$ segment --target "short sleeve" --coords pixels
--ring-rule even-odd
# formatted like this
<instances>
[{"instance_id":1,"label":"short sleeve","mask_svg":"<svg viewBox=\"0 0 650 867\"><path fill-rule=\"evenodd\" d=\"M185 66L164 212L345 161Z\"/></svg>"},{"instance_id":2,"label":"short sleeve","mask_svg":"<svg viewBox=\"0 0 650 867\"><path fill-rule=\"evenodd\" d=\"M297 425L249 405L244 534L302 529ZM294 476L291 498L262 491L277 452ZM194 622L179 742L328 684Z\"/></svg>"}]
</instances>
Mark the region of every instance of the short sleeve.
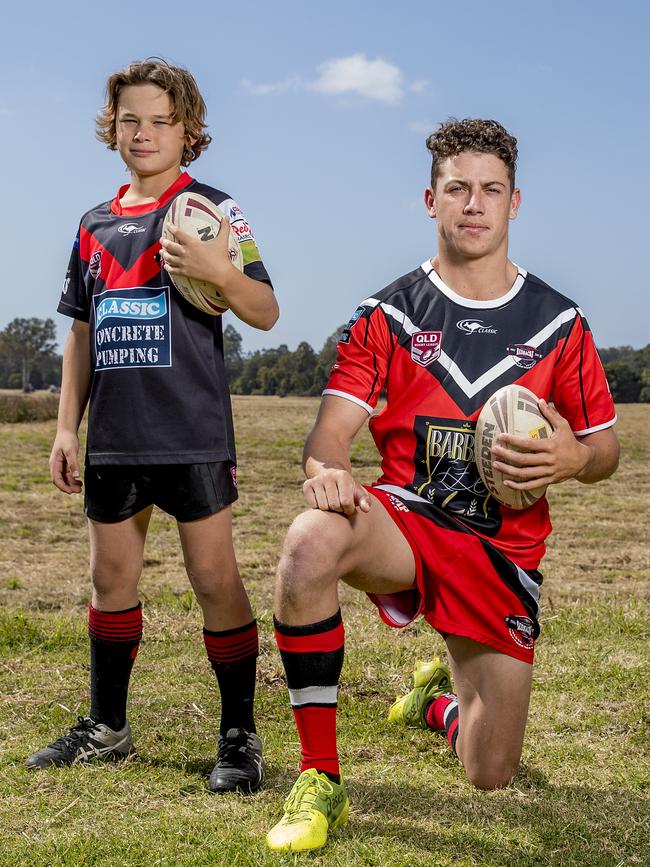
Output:
<instances>
[{"instance_id":1,"label":"short sleeve","mask_svg":"<svg viewBox=\"0 0 650 867\"><path fill-rule=\"evenodd\" d=\"M553 391L553 400L558 411L569 423L575 435L583 436L611 426L616 422L616 414L614 404L603 367L594 344L592 333L581 311L577 310L576 318L556 364Z\"/></svg>"},{"instance_id":2,"label":"short sleeve","mask_svg":"<svg viewBox=\"0 0 650 867\"><path fill-rule=\"evenodd\" d=\"M229 218L232 229L239 242L243 258L244 268L244 273L253 279L271 284L271 280L262 260L253 231L240 206L232 198L228 198L219 205Z\"/></svg>"},{"instance_id":3,"label":"short sleeve","mask_svg":"<svg viewBox=\"0 0 650 867\"><path fill-rule=\"evenodd\" d=\"M62 314L88 323L90 319L90 312L87 289L85 283L80 251L80 242L81 226L78 231L73 245L57 311Z\"/></svg>"},{"instance_id":4,"label":"short sleeve","mask_svg":"<svg viewBox=\"0 0 650 867\"><path fill-rule=\"evenodd\" d=\"M370 299L371 305L366 302L359 306L344 329L339 339L337 359L333 367L325 389L323 393L343 397L365 408L369 415L373 413L386 380L392 348L392 338L383 311L374 299Z\"/></svg>"}]
</instances>

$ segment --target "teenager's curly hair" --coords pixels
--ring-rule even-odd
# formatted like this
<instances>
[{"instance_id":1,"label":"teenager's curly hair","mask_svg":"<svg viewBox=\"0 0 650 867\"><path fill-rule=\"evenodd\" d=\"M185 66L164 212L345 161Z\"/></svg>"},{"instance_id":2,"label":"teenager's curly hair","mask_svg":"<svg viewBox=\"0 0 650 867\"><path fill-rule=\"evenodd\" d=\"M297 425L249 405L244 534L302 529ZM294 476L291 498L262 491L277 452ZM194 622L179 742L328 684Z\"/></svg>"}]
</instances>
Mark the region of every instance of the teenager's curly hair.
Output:
<instances>
[{"instance_id":1,"label":"teenager's curly hair","mask_svg":"<svg viewBox=\"0 0 650 867\"><path fill-rule=\"evenodd\" d=\"M495 120L477 119L462 119L450 118L439 126L438 130L427 138L426 145L432 156L431 183L433 188L436 182L440 164L444 159L465 152L493 153L506 164L512 187L514 189L517 157L517 139Z\"/></svg>"},{"instance_id":2,"label":"teenager's curly hair","mask_svg":"<svg viewBox=\"0 0 650 867\"><path fill-rule=\"evenodd\" d=\"M107 80L105 105L98 115L96 122L96 135L111 150L117 150L116 122L119 96L123 87L132 85L153 84L161 88L169 97L171 105L173 122L182 122L185 129L185 145L181 161L182 166L186 166L199 157L202 151L207 148L212 139L205 129L206 106L193 76L185 69L171 65L157 58L149 58L143 61L135 61L124 69L111 75ZM190 138L195 138L195 143L191 143Z\"/></svg>"}]
</instances>

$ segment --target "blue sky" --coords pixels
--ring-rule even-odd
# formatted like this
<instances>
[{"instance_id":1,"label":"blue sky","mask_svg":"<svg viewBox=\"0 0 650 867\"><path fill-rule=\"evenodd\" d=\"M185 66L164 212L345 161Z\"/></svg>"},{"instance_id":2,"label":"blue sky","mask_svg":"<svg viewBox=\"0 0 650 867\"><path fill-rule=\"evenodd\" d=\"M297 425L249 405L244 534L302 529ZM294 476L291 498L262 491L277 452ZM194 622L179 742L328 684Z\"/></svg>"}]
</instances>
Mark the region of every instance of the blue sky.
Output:
<instances>
[{"instance_id":1,"label":"blue sky","mask_svg":"<svg viewBox=\"0 0 650 867\"><path fill-rule=\"evenodd\" d=\"M431 166L424 143L427 133L448 116L495 117L519 138L522 207L511 233L511 258L583 306L600 346L648 344L650 313L648 270L643 257L650 241L650 114L647 109L649 6L641 2L475 2L297 2L177 4L162 0L156 4L22 3L4 12L0 44L0 137L5 173L1 227L4 285L0 298L0 328L14 317L55 316L62 341L70 323L54 313L80 214L112 196L126 177L118 156L94 139L94 123L107 75L134 59L156 54L191 69L206 99L213 145L190 170L194 176L230 193L243 207L255 231L281 305L281 319L271 333L256 332L236 322L247 350L306 340L316 348L354 311L357 302L435 254L435 225L427 218L421 198Z\"/></svg>"}]
</instances>

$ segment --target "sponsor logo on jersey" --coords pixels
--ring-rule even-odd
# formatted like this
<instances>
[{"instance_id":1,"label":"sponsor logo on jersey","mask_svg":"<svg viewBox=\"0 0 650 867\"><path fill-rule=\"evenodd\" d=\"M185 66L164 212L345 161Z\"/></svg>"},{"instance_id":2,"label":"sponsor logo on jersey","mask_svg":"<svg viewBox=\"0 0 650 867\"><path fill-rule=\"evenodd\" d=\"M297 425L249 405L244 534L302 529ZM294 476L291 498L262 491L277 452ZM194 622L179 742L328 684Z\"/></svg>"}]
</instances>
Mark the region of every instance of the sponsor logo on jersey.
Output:
<instances>
[{"instance_id":1,"label":"sponsor logo on jersey","mask_svg":"<svg viewBox=\"0 0 650 867\"><path fill-rule=\"evenodd\" d=\"M543 357L541 353L533 347L522 344L509 344L506 348L508 354L512 356L515 364L521 368L526 369L530 369Z\"/></svg>"},{"instance_id":2,"label":"sponsor logo on jersey","mask_svg":"<svg viewBox=\"0 0 650 867\"><path fill-rule=\"evenodd\" d=\"M169 287L158 288L134 287L100 293L94 297L95 313L95 368L96 372L116 369L159 367L171 367L171 355Z\"/></svg>"},{"instance_id":3,"label":"sponsor logo on jersey","mask_svg":"<svg viewBox=\"0 0 650 867\"><path fill-rule=\"evenodd\" d=\"M101 273L101 251L98 250L93 253L89 261L89 270L92 277L96 279Z\"/></svg>"},{"instance_id":4,"label":"sponsor logo on jersey","mask_svg":"<svg viewBox=\"0 0 650 867\"><path fill-rule=\"evenodd\" d=\"M80 233L78 232L73 243L73 249L78 249L80 244Z\"/></svg>"},{"instance_id":5,"label":"sponsor logo on jersey","mask_svg":"<svg viewBox=\"0 0 650 867\"><path fill-rule=\"evenodd\" d=\"M143 233L146 231L145 227L136 223L130 222L121 224L118 228L118 232L124 235L129 235L139 233Z\"/></svg>"},{"instance_id":6,"label":"sponsor logo on jersey","mask_svg":"<svg viewBox=\"0 0 650 867\"><path fill-rule=\"evenodd\" d=\"M467 334L496 334L498 330L491 325L486 325L482 320L472 319L462 319L455 324L457 328Z\"/></svg>"},{"instance_id":7,"label":"sponsor logo on jersey","mask_svg":"<svg viewBox=\"0 0 650 867\"><path fill-rule=\"evenodd\" d=\"M357 308L339 336L338 343L347 344L350 340L351 330L354 325L362 315L365 309L364 305Z\"/></svg>"},{"instance_id":8,"label":"sponsor logo on jersey","mask_svg":"<svg viewBox=\"0 0 650 867\"><path fill-rule=\"evenodd\" d=\"M143 299L124 297L114 294L110 297L105 298L98 304L96 312L96 325L99 326L107 317L142 320L159 319L167 314L167 301L164 291L152 298Z\"/></svg>"},{"instance_id":9,"label":"sponsor logo on jersey","mask_svg":"<svg viewBox=\"0 0 650 867\"><path fill-rule=\"evenodd\" d=\"M512 638L515 643L524 648L528 649L532 648L534 644L535 632L534 624L531 618L525 616L509 614L503 619Z\"/></svg>"},{"instance_id":10,"label":"sponsor logo on jersey","mask_svg":"<svg viewBox=\"0 0 650 867\"><path fill-rule=\"evenodd\" d=\"M66 294L68 291L70 285L71 279L71 270L69 269L68 268L62 289L62 294Z\"/></svg>"},{"instance_id":11,"label":"sponsor logo on jersey","mask_svg":"<svg viewBox=\"0 0 650 867\"><path fill-rule=\"evenodd\" d=\"M461 517L464 522L488 536L496 534L500 529L502 520L499 505L490 494L481 480L476 463L478 457L475 453L475 422L450 419L416 416L414 430L416 440L414 482L406 487L454 515Z\"/></svg>"},{"instance_id":12,"label":"sponsor logo on jersey","mask_svg":"<svg viewBox=\"0 0 650 867\"><path fill-rule=\"evenodd\" d=\"M231 221L239 220L243 219L243 213L241 209L236 205L230 206L228 215Z\"/></svg>"},{"instance_id":13,"label":"sponsor logo on jersey","mask_svg":"<svg viewBox=\"0 0 650 867\"><path fill-rule=\"evenodd\" d=\"M441 353L441 343L442 331L420 331L413 334L411 340L411 359L421 366L426 367L438 359Z\"/></svg>"},{"instance_id":14,"label":"sponsor logo on jersey","mask_svg":"<svg viewBox=\"0 0 650 867\"><path fill-rule=\"evenodd\" d=\"M231 228L240 244L246 241L254 241L254 235L248 223L241 217L232 223L231 221Z\"/></svg>"}]
</instances>

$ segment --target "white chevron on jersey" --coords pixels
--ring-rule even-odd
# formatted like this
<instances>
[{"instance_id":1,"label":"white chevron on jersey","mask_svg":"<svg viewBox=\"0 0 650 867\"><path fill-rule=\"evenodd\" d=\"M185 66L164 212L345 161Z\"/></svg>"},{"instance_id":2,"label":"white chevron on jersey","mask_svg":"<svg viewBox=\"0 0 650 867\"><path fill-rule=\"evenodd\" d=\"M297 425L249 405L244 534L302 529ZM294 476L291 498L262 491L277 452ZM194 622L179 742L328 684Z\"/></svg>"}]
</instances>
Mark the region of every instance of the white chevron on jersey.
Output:
<instances>
[{"instance_id":1,"label":"white chevron on jersey","mask_svg":"<svg viewBox=\"0 0 650 867\"><path fill-rule=\"evenodd\" d=\"M442 367L446 369L452 378L463 391L468 398L472 398L516 364L513 356L508 355L491 368L485 372L473 382L469 381L458 366L442 349L438 360ZM525 341L527 345L537 348L564 324L578 315L578 308L570 307L554 318L549 324ZM420 331L404 312L374 297L370 297L361 302L361 307L373 307L380 306L385 313L401 325L410 336Z\"/></svg>"}]
</instances>

